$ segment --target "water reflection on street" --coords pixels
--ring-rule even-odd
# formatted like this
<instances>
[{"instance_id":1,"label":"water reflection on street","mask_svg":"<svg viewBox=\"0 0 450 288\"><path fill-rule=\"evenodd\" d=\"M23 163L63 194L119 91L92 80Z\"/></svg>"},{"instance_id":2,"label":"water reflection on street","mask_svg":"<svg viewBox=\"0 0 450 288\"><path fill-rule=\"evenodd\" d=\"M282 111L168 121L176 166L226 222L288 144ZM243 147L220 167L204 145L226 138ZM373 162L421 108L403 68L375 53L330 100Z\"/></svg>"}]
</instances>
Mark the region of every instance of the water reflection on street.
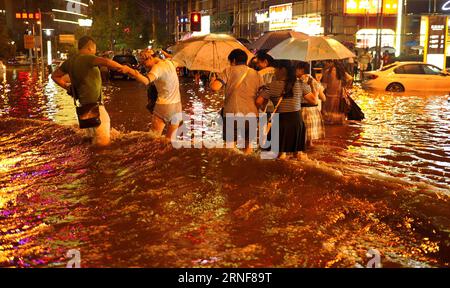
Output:
<instances>
[{"instance_id":1,"label":"water reflection on street","mask_svg":"<svg viewBox=\"0 0 450 288\"><path fill-rule=\"evenodd\" d=\"M147 136L152 118L145 107L147 99L144 87L133 81L117 81L105 84L106 105L111 117L112 126L122 133L109 150L97 152L84 143L78 130L71 127L77 123L72 99L51 81L41 82L37 74L21 69L9 71L0 88L0 266L64 266L65 252L73 248L81 250L84 266L213 267L347 267L366 263L365 254L370 247L380 249L386 266L448 266L450 259L449 237L450 217L449 191L450 183L450 109L449 96L415 92L402 94L370 93L355 88L354 98L366 114L366 120L342 126L327 127L327 138L317 143L307 154L311 160L304 163L294 162L264 161L223 150L185 149L177 150ZM182 84L183 108L194 119L212 123L222 104L221 97L186 79ZM221 137L212 127L197 126L207 138Z\"/></svg>"}]
</instances>

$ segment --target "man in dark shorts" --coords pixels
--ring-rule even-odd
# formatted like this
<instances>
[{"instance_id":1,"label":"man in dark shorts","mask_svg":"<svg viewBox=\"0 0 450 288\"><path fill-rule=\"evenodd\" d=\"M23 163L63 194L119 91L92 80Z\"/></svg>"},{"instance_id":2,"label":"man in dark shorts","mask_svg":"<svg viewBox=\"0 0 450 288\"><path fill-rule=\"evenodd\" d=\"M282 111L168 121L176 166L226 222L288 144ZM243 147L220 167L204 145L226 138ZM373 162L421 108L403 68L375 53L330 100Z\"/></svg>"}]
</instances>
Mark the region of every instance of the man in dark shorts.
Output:
<instances>
[{"instance_id":1,"label":"man in dark shorts","mask_svg":"<svg viewBox=\"0 0 450 288\"><path fill-rule=\"evenodd\" d=\"M229 55L228 59L231 65L222 72L217 79L212 77L210 86L213 91L218 91L225 87L224 120L223 140L227 142L227 146L233 142L237 141L238 135L245 139L244 154L251 154L253 150L251 142L256 139L257 131L257 125L258 109L255 103L258 91L263 85L263 79L255 70L247 66L248 57L244 50L238 49L234 49Z\"/></svg>"}]
</instances>

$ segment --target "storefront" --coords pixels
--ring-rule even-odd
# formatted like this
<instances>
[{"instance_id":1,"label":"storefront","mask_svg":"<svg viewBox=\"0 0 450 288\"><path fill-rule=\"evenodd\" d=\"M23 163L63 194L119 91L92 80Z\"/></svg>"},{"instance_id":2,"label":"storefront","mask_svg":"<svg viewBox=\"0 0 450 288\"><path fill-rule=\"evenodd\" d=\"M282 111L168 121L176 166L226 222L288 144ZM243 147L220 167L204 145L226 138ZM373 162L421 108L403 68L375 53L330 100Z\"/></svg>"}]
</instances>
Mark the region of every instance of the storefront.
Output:
<instances>
[{"instance_id":1,"label":"storefront","mask_svg":"<svg viewBox=\"0 0 450 288\"><path fill-rule=\"evenodd\" d=\"M356 24L356 31L352 31L356 35L355 43L357 48L372 48L378 45L382 47L390 47L396 51L398 50L397 29L397 15L399 12L399 0L346 0L344 7L344 16L354 23Z\"/></svg>"},{"instance_id":2,"label":"storefront","mask_svg":"<svg viewBox=\"0 0 450 288\"><path fill-rule=\"evenodd\" d=\"M278 5L270 6L268 13L269 31L290 30L305 33L309 35L316 36L324 34L324 29L322 23L322 15L315 10L312 9L308 10L302 9L302 7L297 7L303 3L294 4L289 3ZM260 15L261 20L265 18Z\"/></svg>"},{"instance_id":3,"label":"storefront","mask_svg":"<svg viewBox=\"0 0 450 288\"><path fill-rule=\"evenodd\" d=\"M411 35L413 35L414 40L417 44L414 50L419 49L418 53L422 54L424 51L426 45L426 41L429 17L431 15L441 15L449 17L447 22L447 26L450 27L450 0L408 0L406 8L407 17L416 24L407 31ZM450 57L450 38L448 34L446 39L448 39L446 55Z\"/></svg>"}]
</instances>

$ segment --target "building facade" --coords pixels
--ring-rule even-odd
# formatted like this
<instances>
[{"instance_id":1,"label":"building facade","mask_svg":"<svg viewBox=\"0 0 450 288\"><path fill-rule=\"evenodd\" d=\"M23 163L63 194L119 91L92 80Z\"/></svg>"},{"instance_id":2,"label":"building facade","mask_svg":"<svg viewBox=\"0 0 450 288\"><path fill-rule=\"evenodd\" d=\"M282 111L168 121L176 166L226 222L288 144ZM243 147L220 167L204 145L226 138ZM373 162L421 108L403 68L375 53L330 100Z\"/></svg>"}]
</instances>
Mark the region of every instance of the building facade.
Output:
<instances>
[{"instance_id":1,"label":"building facade","mask_svg":"<svg viewBox=\"0 0 450 288\"><path fill-rule=\"evenodd\" d=\"M227 33L239 38L245 38L251 40L258 38L266 31L283 30L293 30L313 35L323 35L332 36L341 41L351 43L360 48L369 48L377 46L395 48L397 56L401 53L415 53L416 50L410 50L424 45L424 16L435 14L450 14L450 1L446 0L301 0L297 1L267 0L258 1L252 0L186 0L182 1L168 0L166 6L167 32L173 42L187 38L193 34L189 28L189 16L192 11L202 12L202 33Z\"/></svg>"}]
</instances>

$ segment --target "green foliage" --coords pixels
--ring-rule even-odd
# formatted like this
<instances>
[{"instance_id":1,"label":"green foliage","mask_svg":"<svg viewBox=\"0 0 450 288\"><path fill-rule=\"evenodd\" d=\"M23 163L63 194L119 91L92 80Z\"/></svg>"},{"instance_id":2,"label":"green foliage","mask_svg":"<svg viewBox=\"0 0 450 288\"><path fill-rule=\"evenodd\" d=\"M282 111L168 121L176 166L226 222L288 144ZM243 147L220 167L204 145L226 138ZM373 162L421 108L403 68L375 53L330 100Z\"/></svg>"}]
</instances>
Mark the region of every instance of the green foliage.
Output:
<instances>
[{"instance_id":1,"label":"green foliage","mask_svg":"<svg viewBox=\"0 0 450 288\"><path fill-rule=\"evenodd\" d=\"M108 1L95 1L93 12L93 26L90 34L97 40L97 46L100 51L105 50L137 49L146 47L151 37L151 22L149 14L137 5L135 1L120 1L118 7L113 6L109 10ZM111 18L109 15L111 12Z\"/></svg>"}]
</instances>

